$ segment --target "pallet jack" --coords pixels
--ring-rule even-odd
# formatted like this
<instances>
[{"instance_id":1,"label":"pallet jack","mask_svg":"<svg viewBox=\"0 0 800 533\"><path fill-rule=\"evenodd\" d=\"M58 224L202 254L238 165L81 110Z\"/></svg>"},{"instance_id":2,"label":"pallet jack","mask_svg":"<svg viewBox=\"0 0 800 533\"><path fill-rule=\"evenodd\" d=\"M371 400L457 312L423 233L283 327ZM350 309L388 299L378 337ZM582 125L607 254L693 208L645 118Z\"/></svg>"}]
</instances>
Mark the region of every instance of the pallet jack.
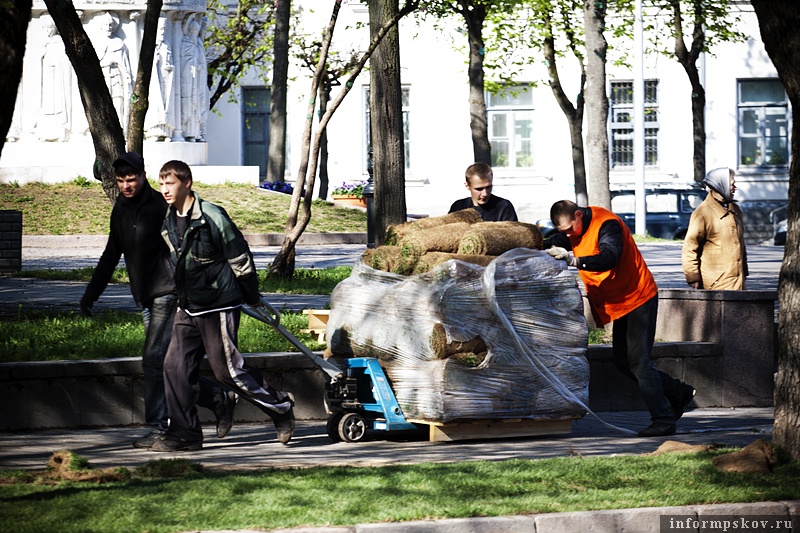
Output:
<instances>
[{"instance_id":1,"label":"pallet jack","mask_svg":"<svg viewBox=\"0 0 800 533\"><path fill-rule=\"evenodd\" d=\"M325 407L329 415L326 425L327 434L333 442L357 442L363 440L368 430L385 431L419 430L422 426L410 422L405 418L387 377L377 358L371 357L350 358L343 361L340 366L314 353L281 324L280 312L271 304L262 297L260 304L256 306L243 305L243 310L246 314L271 326L282 335L301 352L312 360L328 377L326 385Z\"/></svg>"}]
</instances>

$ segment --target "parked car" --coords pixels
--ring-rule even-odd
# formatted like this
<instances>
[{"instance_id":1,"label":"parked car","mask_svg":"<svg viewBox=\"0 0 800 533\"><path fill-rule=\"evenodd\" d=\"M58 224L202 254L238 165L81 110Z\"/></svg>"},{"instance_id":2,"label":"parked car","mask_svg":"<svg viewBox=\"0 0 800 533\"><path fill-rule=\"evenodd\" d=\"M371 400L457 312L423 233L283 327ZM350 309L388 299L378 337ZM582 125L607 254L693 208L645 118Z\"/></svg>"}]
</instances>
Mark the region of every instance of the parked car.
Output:
<instances>
[{"instance_id":1,"label":"parked car","mask_svg":"<svg viewBox=\"0 0 800 533\"><path fill-rule=\"evenodd\" d=\"M787 224L787 219L785 218L781 219L781 217L786 217L788 210L788 204L772 210L769 214L769 220L773 225L773 244L776 246L785 246L786 242Z\"/></svg>"},{"instance_id":2,"label":"parked car","mask_svg":"<svg viewBox=\"0 0 800 533\"><path fill-rule=\"evenodd\" d=\"M645 188L645 197L646 221L645 227L646 233L652 237L671 240L677 239L682 240L686 234L692 212L705 198L708 192L704 189ZM612 211L622 218L631 231L635 232L635 190L630 190L611 191L611 203Z\"/></svg>"},{"instance_id":3,"label":"parked car","mask_svg":"<svg viewBox=\"0 0 800 533\"><path fill-rule=\"evenodd\" d=\"M774 240L773 244L776 246L785 246L786 242L787 226L787 219L783 219L776 224L775 229L774 236Z\"/></svg>"}]
</instances>

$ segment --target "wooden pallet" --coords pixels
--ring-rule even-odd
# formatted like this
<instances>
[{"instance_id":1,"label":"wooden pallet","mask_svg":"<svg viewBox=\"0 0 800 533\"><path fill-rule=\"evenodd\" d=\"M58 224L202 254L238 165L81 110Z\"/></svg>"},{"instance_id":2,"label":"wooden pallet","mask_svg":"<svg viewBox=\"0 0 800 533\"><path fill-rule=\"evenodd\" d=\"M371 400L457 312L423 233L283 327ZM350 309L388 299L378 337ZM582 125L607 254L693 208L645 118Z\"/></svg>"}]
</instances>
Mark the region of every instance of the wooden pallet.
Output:
<instances>
[{"instance_id":1,"label":"wooden pallet","mask_svg":"<svg viewBox=\"0 0 800 533\"><path fill-rule=\"evenodd\" d=\"M568 434L572 432L572 418L562 419L517 419L486 419L444 423L419 420L408 420L412 423L426 425L430 427L429 442L440 442L477 439L536 436L541 435Z\"/></svg>"},{"instance_id":2,"label":"wooden pallet","mask_svg":"<svg viewBox=\"0 0 800 533\"><path fill-rule=\"evenodd\" d=\"M313 310L305 309L302 313L308 315L308 328L300 330L303 333L309 333L317 335L317 340L321 343L325 342L325 338L330 310Z\"/></svg>"}]
</instances>

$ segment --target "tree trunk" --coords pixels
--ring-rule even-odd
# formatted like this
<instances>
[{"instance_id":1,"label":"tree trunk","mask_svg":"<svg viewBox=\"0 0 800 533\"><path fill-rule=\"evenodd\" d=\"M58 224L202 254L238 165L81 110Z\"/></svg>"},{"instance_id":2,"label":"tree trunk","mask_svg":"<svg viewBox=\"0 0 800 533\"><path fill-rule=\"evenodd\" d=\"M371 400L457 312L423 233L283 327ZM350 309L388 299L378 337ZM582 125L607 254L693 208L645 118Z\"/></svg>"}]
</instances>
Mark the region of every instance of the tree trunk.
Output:
<instances>
[{"instance_id":1,"label":"tree trunk","mask_svg":"<svg viewBox=\"0 0 800 533\"><path fill-rule=\"evenodd\" d=\"M588 206L589 202L586 177L585 154L582 124L583 118L582 113L567 117L569 124L573 166L575 190L575 201L580 206Z\"/></svg>"},{"instance_id":2,"label":"tree trunk","mask_svg":"<svg viewBox=\"0 0 800 533\"><path fill-rule=\"evenodd\" d=\"M486 16L486 5L475 5L468 0L457 0L461 7L460 12L464 17L467 27L469 47L469 65L468 69L469 89L470 126L473 144L474 162L480 162L491 165L491 147L488 136L487 111L486 112L484 73L485 44L483 39L482 32Z\"/></svg>"},{"instance_id":3,"label":"tree trunk","mask_svg":"<svg viewBox=\"0 0 800 533\"><path fill-rule=\"evenodd\" d=\"M581 82L575 105L574 106L565 93L561 84L557 64L557 57L552 27L552 11L543 12L545 35L542 46L549 77L549 83L552 91L569 124L572 155L575 193L576 203L581 206L588 206L588 195L586 183L586 174L582 125L584 110L584 91L586 83L586 76L584 63L582 58L578 57L581 73Z\"/></svg>"},{"instance_id":4,"label":"tree trunk","mask_svg":"<svg viewBox=\"0 0 800 533\"><path fill-rule=\"evenodd\" d=\"M586 99L588 158L588 186L589 204L610 208L608 134L607 135L608 101L606 90L606 73L605 69L606 55L608 45L603 33L607 6L604 1L584 0L585 39L587 58Z\"/></svg>"},{"instance_id":5,"label":"tree trunk","mask_svg":"<svg viewBox=\"0 0 800 533\"><path fill-rule=\"evenodd\" d=\"M375 246L383 244L388 226L406 221L404 140L403 135L402 93L400 68L399 31L395 25L385 36L370 58L370 114L373 155L373 172L375 189L374 204L374 214ZM396 17L398 12L398 0L379 0L370 2L369 18L372 39L386 23Z\"/></svg>"},{"instance_id":6,"label":"tree trunk","mask_svg":"<svg viewBox=\"0 0 800 533\"><path fill-rule=\"evenodd\" d=\"M789 171L790 177L788 201L788 228L784 259L779 276L779 310L778 343L779 350L778 367L775 382L775 421L773 437L774 442L788 452L795 461L800 460L800 360L800 330L797 326L800 321L800 188L800 113L794 112L792 118L791 161ZM794 110L800 109L800 56L796 53L800 46L800 10L794 2L776 2L772 0L751 0L758 18L761 34L767 52L776 68Z\"/></svg>"},{"instance_id":7,"label":"tree trunk","mask_svg":"<svg viewBox=\"0 0 800 533\"><path fill-rule=\"evenodd\" d=\"M401 18L418 8L420 0L407 0L403 8L390 20L373 35L369 48L365 51L343 85L341 90L320 120L316 135L312 138L313 116L316 96L326 71L325 67L332 37L342 0L334 0L333 13L321 47L319 60L310 91L311 97L307 111L307 117L302 144L300 165L288 215L284 240L281 248L270 267L269 274L290 279L294 271L295 246L306 227L311 215L310 209L312 201L321 138L330 119L354 85L355 80L382 39Z\"/></svg>"},{"instance_id":8,"label":"tree trunk","mask_svg":"<svg viewBox=\"0 0 800 533\"><path fill-rule=\"evenodd\" d=\"M0 153L1 153L13 119L20 81L22 77L23 65L26 43L26 33L31 18L32 0L14 0L0 4L0 53L4 59L0 60L0 101L5 102L0 108Z\"/></svg>"},{"instance_id":9,"label":"tree trunk","mask_svg":"<svg viewBox=\"0 0 800 533\"><path fill-rule=\"evenodd\" d=\"M149 91L154 59L156 37L158 21L163 3L162 0L148 0L145 17L143 37L140 52L136 78L131 98L128 125L127 150L143 154L144 130L145 117L149 107Z\"/></svg>"},{"instance_id":10,"label":"tree trunk","mask_svg":"<svg viewBox=\"0 0 800 533\"><path fill-rule=\"evenodd\" d=\"M341 5L343 0L335 0L329 24L326 30L320 50L319 60L312 82L309 101L301 146L301 160L296 179L286 223L284 239L280 250L270 266L268 274L287 279L292 278L295 268L296 244L305 229L310 218L310 198L313 193L313 183L316 170L316 161L318 146L312 146L313 119L318 91L326 72L325 67L330 46ZM324 118L321 118L319 128L325 128Z\"/></svg>"},{"instance_id":11,"label":"tree trunk","mask_svg":"<svg viewBox=\"0 0 800 533\"><path fill-rule=\"evenodd\" d=\"M274 40L273 73L270 108L270 139L266 180L269 182L284 181L286 162L286 124L287 102L287 88L289 57L289 39L291 4L291 0L276 0L276 20Z\"/></svg>"},{"instance_id":12,"label":"tree trunk","mask_svg":"<svg viewBox=\"0 0 800 533\"><path fill-rule=\"evenodd\" d=\"M83 104L94 146L96 159L93 166L94 177L101 182L104 190L112 203L116 200L118 190L112 165L117 156L125 150L125 140L120 121L104 78L96 52L84 29L72 2L65 0L44 0L64 43L66 52L76 74L81 100Z\"/></svg>"},{"instance_id":13,"label":"tree trunk","mask_svg":"<svg viewBox=\"0 0 800 533\"><path fill-rule=\"evenodd\" d=\"M329 178L327 169L328 159L328 147L327 130L321 135L320 146L319 185L318 198L323 200L327 199L329 184ZM330 100L331 86L328 78L329 74L326 72L319 90L319 119L323 117L327 109L328 103Z\"/></svg>"},{"instance_id":14,"label":"tree trunk","mask_svg":"<svg viewBox=\"0 0 800 533\"><path fill-rule=\"evenodd\" d=\"M705 45L704 18L702 2L695 2L694 7L694 28L691 49L687 49L685 45L681 11L681 1L676 0L672 2L673 11L675 44L675 55L687 74L691 85L691 97L693 140L693 177L696 182L702 182L705 175L705 146L706 142L705 127L705 90L701 83L697 65L697 61Z\"/></svg>"}]
</instances>

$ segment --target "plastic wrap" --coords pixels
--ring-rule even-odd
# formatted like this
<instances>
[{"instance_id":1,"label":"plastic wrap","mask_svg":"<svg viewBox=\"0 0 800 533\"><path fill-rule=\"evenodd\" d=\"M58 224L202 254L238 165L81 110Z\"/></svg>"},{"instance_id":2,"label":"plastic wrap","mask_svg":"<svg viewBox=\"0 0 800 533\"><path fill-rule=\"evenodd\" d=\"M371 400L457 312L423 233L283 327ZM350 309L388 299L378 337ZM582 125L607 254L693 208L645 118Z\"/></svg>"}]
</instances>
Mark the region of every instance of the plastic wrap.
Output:
<instances>
[{"instance_id":1,"label":"plastic wrap","mask_svg":"<svg viewBox=\"0 0 800 533\"><path fill-rule=\"evenodd\" d=\"M587 413L589 366L585 356L588 336L581 295L575 279L563 261L557 261L542 251L518 248L505 253L484 267L456 260L448 261L421 275L404 276L372 269L358 261L351 276L334 288L327 328L328 348L335 355L379 358L406 418L445 423L458 419L541 418L580 417ZM478 350L484 353L457 353L461 348Z\"/></svg>"}]
</instances>

